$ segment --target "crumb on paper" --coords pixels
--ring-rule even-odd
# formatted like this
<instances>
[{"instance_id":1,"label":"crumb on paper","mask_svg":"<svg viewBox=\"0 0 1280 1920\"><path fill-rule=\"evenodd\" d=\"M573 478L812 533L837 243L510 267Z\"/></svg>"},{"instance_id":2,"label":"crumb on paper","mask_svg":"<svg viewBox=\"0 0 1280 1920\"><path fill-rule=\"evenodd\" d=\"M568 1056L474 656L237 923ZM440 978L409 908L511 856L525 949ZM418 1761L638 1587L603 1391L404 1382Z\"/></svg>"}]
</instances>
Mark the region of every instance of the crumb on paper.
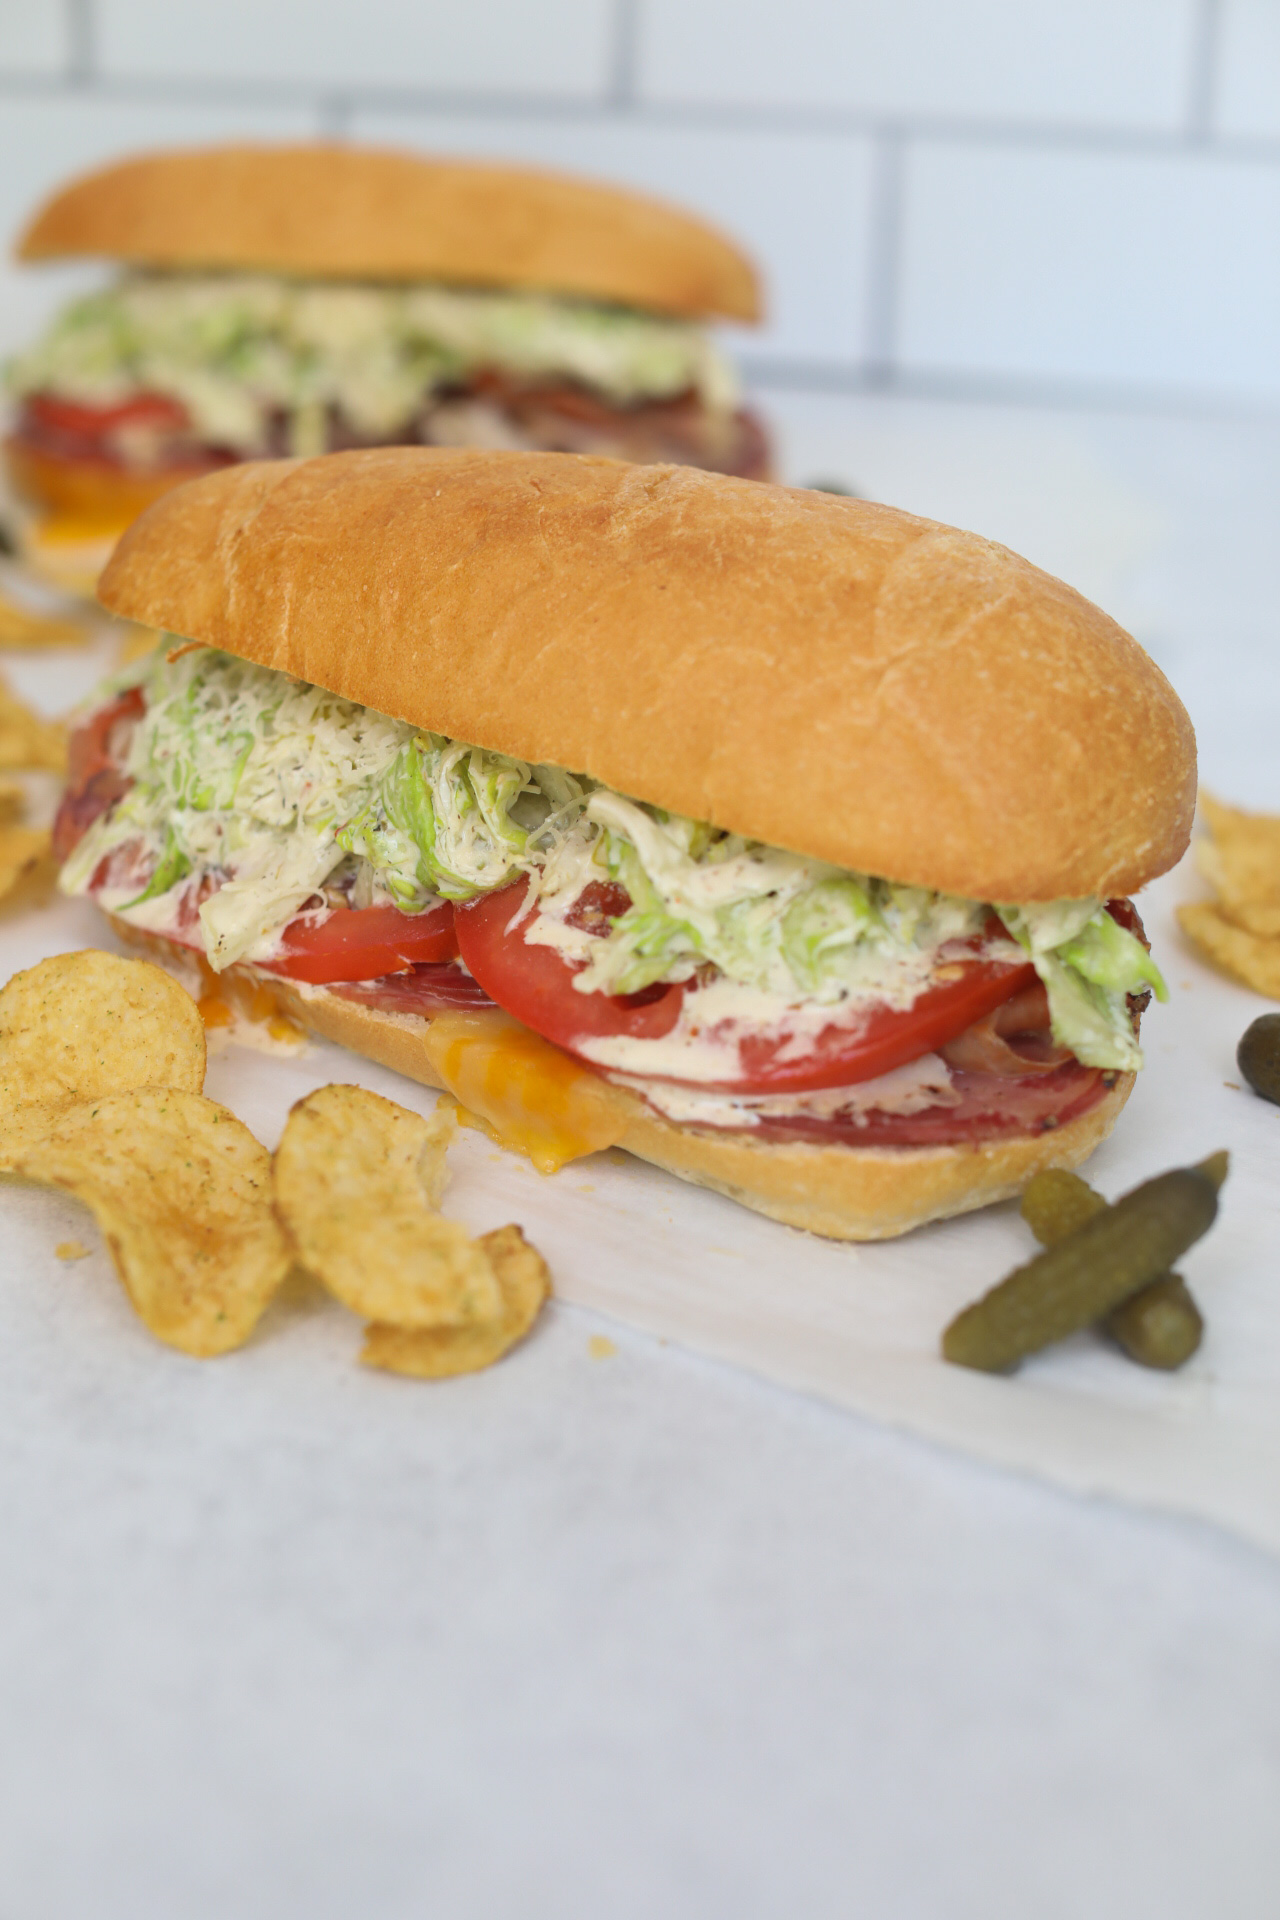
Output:
<instances>
[{"instance_id":1,"label":"crumb on paper","mask_svg":"<svg viewBox=\"0 0 1280 1920\"><path fill-rule=\"evenodd\" d=\"M1243 1091L1242 1086L1238 1083L1228 1081L1223 1083L1224 1087L1229 1090L1238 1091Z\"/></svg>"},{"instance_id":2,"label":"crumb on paper","mask_svg":"<svg viewBox=\"0 0 1280 1920\"><path fill-rule=\"evenodd\" d=\"M89 1256L91 1249L78 1240L72 1239L57 1244L54 1250L56 1257L60 1260L69 1262L76 1261Z\"/></svg>"},{"instance_id":3,"label":"crumb on paper","mask_svg":"<svg viewBox=\"0 0 1280 1920\"><path fill-rule=\"evenodd\" d=\"M599 1334L593 1334L588 1341L588 1353L591 1359L598 1361L606 1360L615 1356L617 1352L617 1347L615 1342L607 1336Z\"/></svg>"}]
</instances>

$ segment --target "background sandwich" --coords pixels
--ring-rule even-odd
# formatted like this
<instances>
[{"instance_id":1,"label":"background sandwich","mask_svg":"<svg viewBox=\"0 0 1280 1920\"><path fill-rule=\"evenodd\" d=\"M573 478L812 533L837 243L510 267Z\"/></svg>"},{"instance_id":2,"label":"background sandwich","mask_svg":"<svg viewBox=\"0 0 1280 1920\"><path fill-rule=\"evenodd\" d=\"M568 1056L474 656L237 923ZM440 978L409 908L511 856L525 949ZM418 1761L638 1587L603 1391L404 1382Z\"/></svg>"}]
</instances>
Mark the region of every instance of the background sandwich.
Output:
<instances>
[{"instance_id":1,"label":"background sandwich","mask_svg":"<svg viewBox=\"0 0 1280 1920\"><path fill-rule=\"evenodd\" d=\"M105 291L74 302L8 371L19 412L6 450L12 483L38 514L28 534L34 557L62 576L95 575L121 528L170 485L241 459L391 443L553 448L765 476L769 454L759 422L741 407L736 376L701 324L709 319L758 320L761 300L753 266L725 237L686 213L614 187L522 169L433 160L385 151L316 144L160 153L123 162L70 183L37 213L16 247L24 261L93 256L121 263L121 277Z\"/></svg>"},{"instance_id":2,"label":"background sandwich","mask_svg":"<svg viewBox=\"0 0 1280 1920\"><path fill-rule=\"evenodd\" d=\"M612 1143L782 1220L841 1238L879 1237L1012 1194L1040 1167L1079 1163L1113 1125L1139 1067L1138 1016L1160 979L1127 894L1174 863L1188 843L1194 800L1194 736L1177 696L1134 641L1073 591L994 544L887 508L702 474L555 455L386 450L237 468L193 483L154 506L122 541L100 585L108 608L179 637L117 682L72 743L72 780L57 827L65 891L92 894L132 936L197 956L211 978L269 983L304 1024L457 1098L544 1167Z\"/></svg>"}]
</instances>

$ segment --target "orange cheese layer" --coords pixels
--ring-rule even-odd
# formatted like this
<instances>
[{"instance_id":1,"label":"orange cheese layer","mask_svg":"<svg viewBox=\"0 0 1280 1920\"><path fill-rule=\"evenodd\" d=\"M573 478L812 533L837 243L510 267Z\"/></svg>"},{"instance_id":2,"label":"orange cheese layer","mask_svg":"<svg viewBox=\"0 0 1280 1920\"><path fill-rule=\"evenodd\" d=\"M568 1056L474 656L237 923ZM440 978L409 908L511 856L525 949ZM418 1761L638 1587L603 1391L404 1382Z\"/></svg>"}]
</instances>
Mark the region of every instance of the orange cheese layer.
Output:
<instances>
[{"instance_id":1,"label":"orange cheese layer","mask_svg":"<svg viewBox=\"0 0 1280 1920\"><path fill-rule=\"evenodd\" d=\"M5 457L13 490L47 516L41 537L63 540L115 537L165 491L208 470L208 461L146 473L136 473L97 461L63 457L29 445L16 434L4 442Z\"/></svg>"},{"instance_id":2,"label":"orange cheese layer","mask_svg":"<svg viewBox=\"0 0 1280 1920\"><path fill-rule=\"evenodd\" d=\"M611 1107L608 1090L596 1075L506 1015L477 1010L434 1014L423 1043L430 1062L461 1108L463 1122L478 1125L498 1144L525 1153L539 1171L550 1174L572 1160L618 1143L626 1124Z\"/></svg>"},{"instance_id":3,"label":"orange cheese layer","mask_svg":"<svg viewBox=\"0 0 1280 1920\"><path fill-rule=\"evenodd\" d=\"M38 544L61 547L81 546L97 543L114 543L125 530L129 522L121 520L97 521L72 515L49 515L39 521L30 537Z\"/></svg>"},{"instance_id":4,"label":"orange cheese layer","mask_svg":"<svg viewBox=\"0 0 1280 1920\"><path fill-rule=\"evenodd\" d=\"M271 1039L284 1044L296 1042L302 1038L302 1030L290 1016L282 1002L281 990L273 984L258 980L215 975L204 957L187 955L197 959L201 977L202 990L197 1001L197 1007L206 1030L234 1027L238 1017L254 1025L265 1027Z\"/></svg>"}]
</instances>

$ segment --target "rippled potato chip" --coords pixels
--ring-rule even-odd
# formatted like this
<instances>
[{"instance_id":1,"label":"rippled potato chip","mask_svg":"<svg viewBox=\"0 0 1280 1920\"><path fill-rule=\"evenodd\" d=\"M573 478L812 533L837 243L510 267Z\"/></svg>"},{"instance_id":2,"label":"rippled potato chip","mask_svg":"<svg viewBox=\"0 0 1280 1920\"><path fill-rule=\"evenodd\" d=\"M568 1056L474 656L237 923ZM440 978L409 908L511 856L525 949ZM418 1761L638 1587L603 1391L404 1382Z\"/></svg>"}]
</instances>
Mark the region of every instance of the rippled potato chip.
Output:
<instances>
[{"instance_id":1,"label":"rippled potato chip","mask_svg":"<svg viewBox=\"0 0 1280 1920\"><path fill-rule=\"evenodd\" d=\"M335 1297L361 1316L410 1328L460 1325L501 1316L503 1296L488 1260L459 1223L442 1218L435 1209L443 1189L445 1154L457 1121L450 1110L439 1110L430 1121L360 1087L332 1084L307 1096L292 1108L274 1161L275 1204L300 1261Z\"/></svg>"},{"instance_id":2,"label":"rippled potato chip","mask_svg":"<svg viewBox=\"0 0 1280 1920\"><path fill-rule=\"evenodd\" d=\"M502 1292L502 1309L495 1319L469 1326L417 1330L384 1324L369 1325L360 1358L365 1365L413 1377L438 1379L484 1369L498 1360L528 1333L551 1291L550 1275L543 1257L526 1242L519 1226L509 1225L481 1236L477 1244L490 1261Z\"/></svg>"},{"instance_id":3,"label":"rippled potato chip","mask_svg":"<svg viewBox=\"0 0 1280 1920\"><path fill-rule=\"evenodd\" d=\"M0 1167L8 1167L24 1146L48 1132L62 1111L84 1101L138 1087L157 1086L197 1092L203 1087L206 1059L204 1030L194 1002L177 982L155 965L91 949L51 957L16 975L0 991Z\"/></svg>"},{"instance_id":4,"label":"rippled potato chip","mask_svg":"<svg viewBox=\"0 0 1280 1920\"><path fill-rule=\"evenodd\" d=\"M1212 903L1198 903L1177 908L1178 920L1185 933L1204 954L1234 978L1264 996L1280 1000L1280 941L1249 932L1233 923L1222 908Z\"/></svg>"},{"instance_id":5,"label":"rippled potato chip","mask_svg":"<svg viewBox=\"0 0 1280 1920\"><path fill-rule=\"evenodd\" d=\"M91 629L88 622L69 620L35 613L16 602L0 595L0 648L26 650L56 648L81 645L88 640Z\"/></svg>"},{"instance_id":6,"label":"rippled potato chip","mask_svg":"<svg viewBox=\"0 0 1280 1920\"><path fill-rule=\"evenodd\" d=\"M24 875L31 871L50 850L49 830L5 823L0 825L0 901L12 892Z\"/></svg>"},{"instance_id":7,"label":"rippled potato chip","mask_svg":"<svg viewBox=\"0 0 1280 1920\"><path fill-rule=\"evenodd\" d=\"M61 725L42 719L15 696L5 682L0 678L0 770L44 769L60 773L65 772L67 757L66 730Z\"/></svg>"},{"instance_id":8,"label":"rippled potato chip","mask_svg":"<svg viewBox=\"0 0 1280 1920\"><path fill-rule=\"evenodd\" d=\"M1223 914L1234 925L1263 939L1274 940L1280 937L1280 904L1247 902L1238 902L1230 905L1220 903Z\"/></svg>"},{"instance_id":9,"label":"rippled potato chip","mask_svg":"<svg viewBox=\"0 0 1280 1920\"><path fill-rule=\"evenodd\" d=\"M1224 907L1271 905L1280 908L1280 818L1248 813L1228 806L1202 793L1198 804L1210 832L1196 841L1196 863L1213 885Z\"/></svg>"},{"instance_id":10,"label":"rippled potato chip","mask_svg":"<svg viewBox=\"0 0 1280 1920\"><path fill-rule=\"evenodd\" d=\"M0 902L7 900L28 877L36 877L36 869L43 865L43 873L39 878L50 887L56 875L56 866L51 857L51 834L47 829L22 824L28 799L21 781L0 778Z\"/></svg>"},{"instance_id":11,"label":"rippled potato chip","mask_svg":"<svg viewBox=\"0 0 1280 1920\"><path fill-rule=\"evenodd\" d=\"M271 1206L271 1157L232 1113L197 1093L151 1087L95 1099L62 1113L51 1132L19 1155L14 1170L27 1178L65 1190L89 1206L103 1232L118 1273L140 1318L158 1339L192 1356L209 1358L244 1345L289 1269L291 1252Z\"/></svg>"},{"instance_id":12,"label":"rippled potato chip","mask_svg":"<svg viewBox=\"0 0 1280 1920\"><path fill-rule=\"evenodd\" d=\"M1200 807L1209 832L1195 841L1196 863L1215 888L1219 899L1179 909L1179 919L1185 933L1212 961L1238 981L1271 998L1280 998L1280 818L1243 812L1201 794Z\"/></svg>"}]
</instances>

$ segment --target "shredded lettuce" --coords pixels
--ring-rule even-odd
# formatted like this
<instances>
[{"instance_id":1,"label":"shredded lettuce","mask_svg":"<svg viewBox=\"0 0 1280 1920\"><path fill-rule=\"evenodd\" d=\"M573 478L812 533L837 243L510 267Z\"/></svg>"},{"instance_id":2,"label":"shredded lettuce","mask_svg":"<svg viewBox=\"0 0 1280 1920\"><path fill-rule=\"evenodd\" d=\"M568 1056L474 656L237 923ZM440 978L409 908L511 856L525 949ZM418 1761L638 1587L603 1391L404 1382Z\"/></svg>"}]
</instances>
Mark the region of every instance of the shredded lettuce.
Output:
<instances>
[{"instance_id":1,"label":"shredded lettuce","mask_svg":"<svg viewBox=\"0 0 1280 1920\"><path fill-rule=\"evenodd\" d=\"M1142 1064L1128 1009L1129 995L1167 990L1151 955L1093 899L993 906L838 868L638 803L555 766L538 766L407 725L286 676L209 649L160 649L130 677L145 688L147 705L128 754L132 789L87 835L63 870L63 890L81 892L111 849L142 839L153 875L143 892L108 900L115 910L161 931L195 875L218 880L198 912L211 965L270 956L290 919L316 894L337 885L364 904L380 897L416 913L441 898L461 902L530 876L526 938L581 961L576 990L623 996L712 967L730 982L787 1003L834 1007L867 996L906 1009L926 987L946 943L982 936L991 952L1026 953L1047 988L1054 1036L1089 1066L1126 1071ZM576 926L572 911L588 884L611 879L625 888L631 902L600 937ZM993 913L1009 937L990 940Z\"/></svg>"},{"instance_id":2,"label":"shredded lettuce","mask_svg":"<svg viewBox=\"0 0 1280 1920\"><path fill-rule=\"evenodd\" d=\"M852 989L876 989L908 1005L920 989L931 953L942 940L978 931L983 915L977 904L900 888L635 804L609 791L592 793L575 834L583 856L626 888L633 905L613 923L608 938L590 942L588 964L574 981L579 990L629 994L659 980L683 980L709 962L738 983L794 1000L802 996L834 1005Z\"/></svg>"},{"instance_id":3,"label":"shredded lettuce","mask_svg":"<svg viewBox=\"0 0 1280 1920\"><path fill-rule=\"evenodd\" d=\"M998 909L1006 928L1026 951L1047 991L1053 1037L1086 1065L1134 1072L1142 1066L1142 1052L1134 1038L1126 998L1151 989L1162 1003L1168 999L1167 987L1151 956L1136 937L1114 921L1099 901L1089 899L1038 906L1005 906Z\"/></svg>"},{"instance_id":4,"label":"shredded lettuce","mask_svg":"<svg viewBox=\"0 0 1280 1920\"><path fill-rule=\"evenodd\" d=\"M699 327L638 313L541 295L288 281L266 275L128 273L105 289L73 302L58 315L42 339L8 365L8 385L18 395L46 389L92 404L109 404L145 388L183 403L200 439L251 454L266 451L271 414L286 414L294 453L324 451L329 406L337 407L358 432L385 437L406 430L436 389L486 366L527 378L572 377L618 404L668 398L693 387L714 410L731 410L738 400L735 377L727 361Z\"/></svg>"},{"instance_id":5,"label":"shredded lettuce","mask_svg":"<svg viewBox=\"0 0 1280 1920\"><path fill-rule=\"evenodd\" d=\"M503 885L530 860L529 844L558 809L573 809L585 789L574 778L426 733L289 677L207 648L169 653L162 647L132 679L146 690L146 713L135 732L126 769L134 784L122 801L90 829L63 870L64 890L80 891L110 851L140 838L155 864L145 893L110 903L124 913L155 907L158 926L165 900L197 869L221 882L199 910L208 956L216 971L244 957L263 957L301 905L345 872L363 868L367 897L386 896L407 912L420 912L441 897L460 901Z\"/></svg>"},{"instance_id":6,"label":"shredded lettuce","mask_svg":"<svg viewBox=\"0 0 1280 1920\"><path fill-rule=\"evenodd\" d=\"M209 959L219 969L242 957L290 919L344 858L337 830L367 800L413 730L314 687L210 649L185 651L170 660L163 649L151 656L143 681L148 708L134 735L126 770L135 784L121 802L89 831L64 870L63 888L76 892L111 849L141 838L158 864L142 899L117 903L122 910L159 901L194 870L217 875L224 882L199 910Z\"/></svg>"},{"instance_id":7,"label":"shredded lettuce","mask_svg":"<svg viewBox=\"0 0 1280 1920\"><path fill-rule=\"evenodd\" d=\"M418 733L406 742L361 811L337 836L342 849L371 861L402 905L416 887L457 902L505 885L525 863L531 834L513 815L513 808L526 796L544 803L534 810L542 820L552 807L575 799L583 790L571 776L561 776L566 788L545 796L534 769L521 762L430 733Z\"/></svg>"}]
</instances>

